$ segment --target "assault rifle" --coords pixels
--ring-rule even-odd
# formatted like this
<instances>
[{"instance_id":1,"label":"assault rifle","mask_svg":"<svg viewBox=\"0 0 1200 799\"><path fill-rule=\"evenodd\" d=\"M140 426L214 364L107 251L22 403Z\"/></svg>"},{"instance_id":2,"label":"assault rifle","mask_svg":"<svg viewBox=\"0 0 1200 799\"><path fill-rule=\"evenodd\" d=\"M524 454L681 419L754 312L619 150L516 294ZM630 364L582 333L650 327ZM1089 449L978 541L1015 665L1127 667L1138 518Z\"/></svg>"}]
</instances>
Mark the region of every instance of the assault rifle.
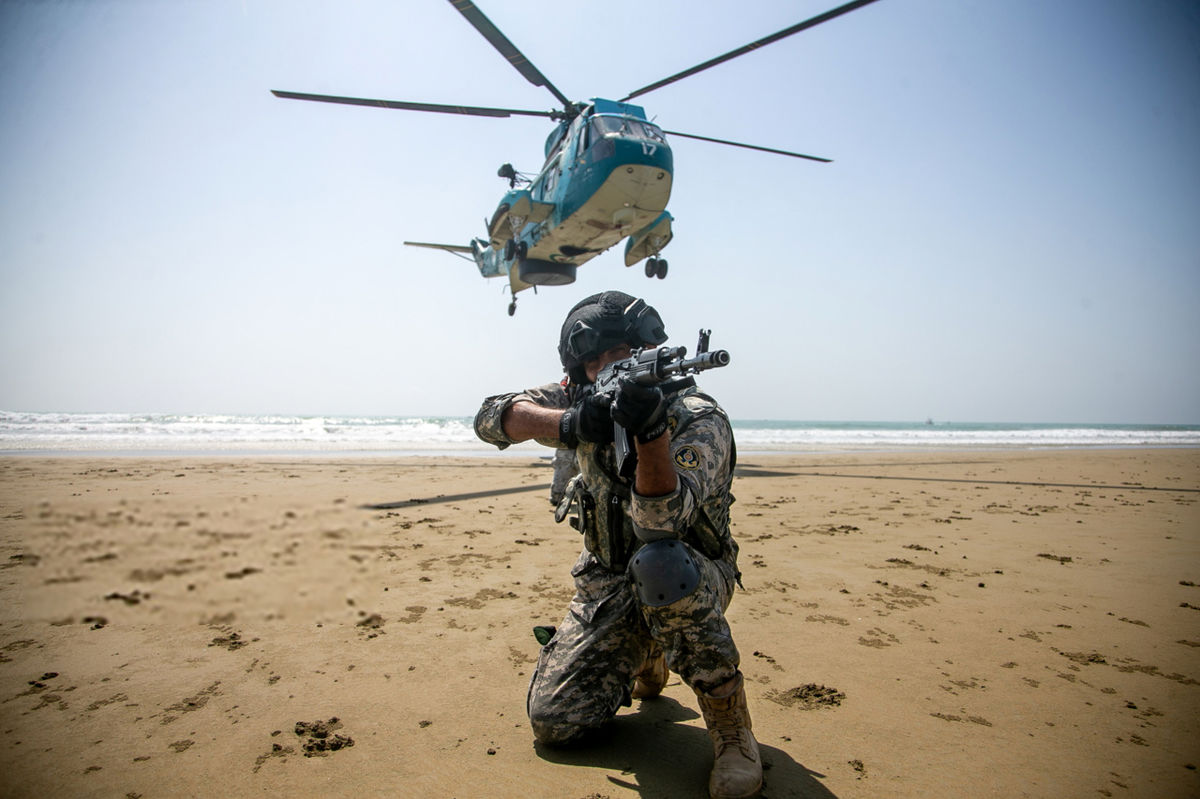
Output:
<instances>
[{"instance_id":1,"label":"assault rifle","mask_svg":"<svg viewBox=\"0 0 1200 799\"><path fill-rule=\"evenodd\" d=\"M728 365L731 358L727 350L709 351L708 347L711 330L700 329L696 356L687 359L687 347L663 347L634 350L629 358L608 364L599 373L594 385L594 392L615 399L622 383L629 381L645 386L656 386L673 378ZM614 421L614 438L617 470L622 478L631 479L636 467L636 458L630 458L634 451L631 433Z\"/></svg>"}]
</instances>

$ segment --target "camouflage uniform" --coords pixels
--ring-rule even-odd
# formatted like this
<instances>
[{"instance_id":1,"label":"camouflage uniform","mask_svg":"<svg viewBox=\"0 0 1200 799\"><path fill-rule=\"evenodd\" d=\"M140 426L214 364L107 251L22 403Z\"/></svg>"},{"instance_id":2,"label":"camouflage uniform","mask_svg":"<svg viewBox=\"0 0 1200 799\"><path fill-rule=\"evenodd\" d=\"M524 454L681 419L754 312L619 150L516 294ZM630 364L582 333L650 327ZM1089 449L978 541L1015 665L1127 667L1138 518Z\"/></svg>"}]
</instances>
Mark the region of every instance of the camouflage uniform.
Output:
<instances>
[{"instance_id":1,"label":"camouflage uniform","mask_svg":"<svg viewBox=\"0 0 1200 799\"><path fill-rule=\"evenodd\" d=\"M550 503L556 506L562 501L565 495L567 486L572 478L579 473L579 469L574 450L561 447L555 453L553 460L553 475L550 493ZM569 384L569 379L565 376L559 383L565 389Z\"/></svg>"},{"instance_id":2,"label":"camouflage uniform","mask_svg":"<svg viewBox=\"0 0 1200 799\"><path fill-rule=\"evenodd\" d=\"M574 451L566 448L556 450L553 460L553 477L550 492L550 500L552 504L557 505L562 501L565 496L567 487L571 479L580 472Z\"/></svg>"},{"instance_id":3,"label":"camouflage uniform","mask_svg":"<svg viewBox=\"0 0 1200 799\"><path fill-rule=\"evenodd\" d=\"M544 743L564 743L610 719L622 705L629 706L634 676L654 647L662 650L669 666L692 688L707 692L737 676L740 657L724 615L739 576L736 563L738 548L729 533L730 488L736 450L727 416L712 398L698 391L690 378L662 387L667 398L671 453L678 477L677 491L662 497L639 497L617 476L613 446L581 442L576 451L581 474L572 481L558 516L564 516L569 506L579 510L572 522L584 536L584 549L571 571L576 593L554 637L543 647L530 684L527 708L535 735ZM699 568L702 579L693 593L673 603L656 607L642 603L626 569L641 541L664 537L682 540ZM559 384L486 398L474 421L478 437L503 449L515 442L504 433L501 422L504 411L515 402L527 401L549 408L566 409L577 399ZM563 447L556 439L538 439L547 446Z\"/></svg>"}]
</instances>

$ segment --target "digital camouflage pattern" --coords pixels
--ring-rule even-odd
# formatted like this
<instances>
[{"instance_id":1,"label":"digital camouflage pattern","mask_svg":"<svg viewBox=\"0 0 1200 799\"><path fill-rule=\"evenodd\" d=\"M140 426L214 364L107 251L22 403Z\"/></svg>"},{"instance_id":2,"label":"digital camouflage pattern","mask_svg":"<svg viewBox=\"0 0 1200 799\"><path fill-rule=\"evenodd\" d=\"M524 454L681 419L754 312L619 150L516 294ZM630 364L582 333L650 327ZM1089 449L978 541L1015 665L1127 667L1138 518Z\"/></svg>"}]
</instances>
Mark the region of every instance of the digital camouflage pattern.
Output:
<instances>
[{"instance_id":1,"label":"digital camouflage pattern","mask_svg":"<svg viewBox=\"0 0 1200 799\"><path fill-rule=\"evenodd\" d=\"M740 658L724 616L736 582L732 567L726 560L712 561L692 551L701 570L700 586L693 594L665 607L641 606L625 571L613 572L603 567L595 556L585 550L572 570L576 593L554 637L543 647L529 687L527 710L535 736L545 743L567 742L610 719L622 705L630 706L633 679L656 641L661 647L669 667L689 685L705 692L735 676Z\"/></svg>"},{"instance_id":2,"label":"digital camouflage pattern","mask_svg":"<svg viewBox=\"0 0 1200 799\"><path fill-rule=\"evenodd\" d=\"M569 482L579 471L574 451L567 449L557 449L553 459L553 475L550 493L550 500L552 504L557 505L563 500Z\"/></svg>"},{"instance_id":3,"label":"digital camouflage pattern","mask_svg":"<svg viewBox=\"0 0 1200 799\"><path fill-rule=\"evenodd\" d=\"M593 499L594 511L584 528L585 544L608 568L622 568L638 542L674 537L690 543L712 559L731 547L736 557L737 545L729 536L729 505L733 503L730 487L736 454L732 432L723 409L685 380L686 387L668 395L668 428L678 481L676 492L660 497L641 497L631 492L629 486L617 477L614 448L584 442L575 450L582 484ZM543 407L567 410L573 403L568 390L559 384L550 384L522 392L488 396L477 414L474 425L477 437L503 450L516 442L505 434L502 425L503 412L516 402L532 402ZM608 557L610 547L601 546L610 536L620 539L611 549L624 554L615 562ZM536 439L546 447L564 448L557 439ZM619 518L609 518L615 509ZM597 541L587 540L590 532Z\"/></svg>"},{"instance_id":4,"label":"digital camouflage pattern","mask_svg":"<svg viewBox=\"0 0 1200 799\"><path fill-rule=\"evenodd\" d=\"M566 742L612 717L621 705L629 705L633 679L655 642L662 648L671 669L696 691L709 691L735 677L741 659L724 616L738 579L737 546L729 532L730 488L736 456L732 432L724 411L688 379L667 388L670 447L678 478L677 490L663 497L641 497L616 476L613 446L581 443L576 452L580 473L564 501L577 509L585 547L571 572L576 593L555 635L542 649L529 689L528 710L535 736L547 743ZM649 607L639 601L627 569L628 557L645 541L670 538L682 540L702 572L700 584L692 594L664 607ZM501 422L504 411L515 402L531 402L545 407L566 409L573 404L570 392L558 383L486 399L475 418L477 436L503 449L515 442L504 433ZM561 448L559 441L538 439L541 444Z\"/></svg>"}]
</instances>

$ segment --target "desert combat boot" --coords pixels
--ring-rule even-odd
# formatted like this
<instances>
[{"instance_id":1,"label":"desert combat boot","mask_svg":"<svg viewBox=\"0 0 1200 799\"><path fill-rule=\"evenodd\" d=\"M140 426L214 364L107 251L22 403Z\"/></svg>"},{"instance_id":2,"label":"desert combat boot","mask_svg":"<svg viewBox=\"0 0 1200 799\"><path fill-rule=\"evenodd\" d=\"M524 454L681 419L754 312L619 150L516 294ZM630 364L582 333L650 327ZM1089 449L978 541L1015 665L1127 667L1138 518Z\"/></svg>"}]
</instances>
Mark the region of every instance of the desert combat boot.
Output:
<instances>
[{"instance_id":1,"label":"desert combat boot","mask_svg":"<svg viewBox=\"0 0 1200 799\"><path fill-rule=\"evenodd\" d=\"M743 674L739 671L730 680L708 693L696 691L705 722L714 745L714 763L709 782L710 796L714 799L749 799L760 795L763 777L762 764L757 743L751 731L751 721L746 702Z\"/></svg>"},{"instance_id":2,"label":"desert combat boot","mask_svg":"<svg viewBox=\"0 0 1200 799\"><path fill-rule=\"evenodd\" d=\"M662 650L654 645L635 677L635 683L631 694L633 699L642 700L659 696L669 679L669 670Z\"/></svg>"}]
</instances>

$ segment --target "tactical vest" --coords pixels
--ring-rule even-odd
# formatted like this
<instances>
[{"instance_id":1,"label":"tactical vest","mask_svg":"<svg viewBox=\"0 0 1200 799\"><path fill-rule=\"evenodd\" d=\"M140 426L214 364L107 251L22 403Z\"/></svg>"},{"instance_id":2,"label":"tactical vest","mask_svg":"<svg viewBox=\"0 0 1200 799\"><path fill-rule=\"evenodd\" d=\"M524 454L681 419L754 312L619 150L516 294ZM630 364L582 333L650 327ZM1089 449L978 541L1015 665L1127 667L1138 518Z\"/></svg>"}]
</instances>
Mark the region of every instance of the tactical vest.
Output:
<instances>
[{"instance_id":1,"label":"tactical vest","mask_svg":"<svg viewBox=\"0 0 1200 799\"><path fill-rule=\"evenodd\" d=\"M617 473L614 448L610 443L600 446L586 442L579 445L577 452L580 474L573 478L556 513L556 521L562 521L573 507L578 513L570 518L570 524L584 536L584 546L610 571L623 571L630 556L641 544L634 531L630 515L631 482L621 479ZM737 550L729 531L729 507L734 501L732 494L727 490L716 492L697 508L682 539L712 559L721 558L730 549ZM672 438L686 430L696 420L715 413L729 423L728 417L712 398L701 392L689 381L671 395L668 416ZM736 451L731 434L730 478L736 462ZM704 404L684 402L689 397L704 400Z\"/></svg>"}]
</instances>

